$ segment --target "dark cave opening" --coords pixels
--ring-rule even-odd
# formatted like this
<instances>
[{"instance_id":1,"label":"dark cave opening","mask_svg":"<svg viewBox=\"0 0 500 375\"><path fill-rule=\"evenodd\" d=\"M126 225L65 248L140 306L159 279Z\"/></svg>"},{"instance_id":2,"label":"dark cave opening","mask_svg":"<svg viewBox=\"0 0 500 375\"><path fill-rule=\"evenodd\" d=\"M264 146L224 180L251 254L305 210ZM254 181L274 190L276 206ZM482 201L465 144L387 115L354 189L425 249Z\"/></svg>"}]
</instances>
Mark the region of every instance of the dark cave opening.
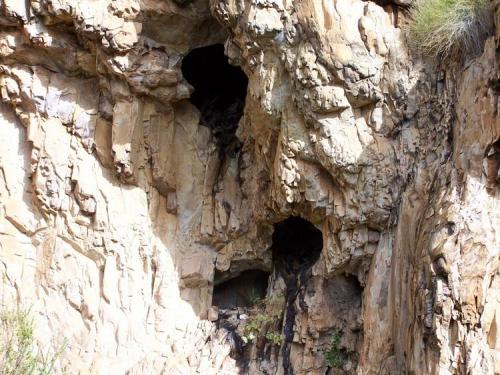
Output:
<instances>
[{"instance_id":1,"label":"dark cave opening","mask_svg":"<svg viewBox=\"0 0 500 375\"><path fill-rule=\"evenodd\" d=\"M489 193L494 193L495 189L500 186L500 138L495 142L487 147L485 154L485 164L484 162L486 177L486 188Z\"/></svg>"},{"instance_id":2,"label":"dark cave opening","mask_svg":"<svg viewBox=\"0 0 500 375\"><path fill-rule=\"evenodd\" d=\"M237 276L225 281L218 283L214 286L212 304L220 309L230 309L242 307L251 307L264 298L265 298L268 285L269 273L258 269L244 271Z\"/></svg>"},{"instance_id":3,"label":"dark cave opening","mask_svg":"<svg viewBox=\"0 0 500 375\"><path fill-rule=\"evenodd\" d=\"M237 151L239 144L235 134L239 121L243 113L248 83L248 78L239 67L230 65L222 44L217 44L209 46L197 48L188 53L182 61L182 72L185 79L195 88L190 100L200 112L202 125L209 127L216 138L220 153L230 150Z\"/></svg>"},{"instance_id":4,"label":"dark cave opening","mask_svg":"<svg viewBox=\"0 0 500 375\"><path fill-rule=\"evenodd\" d=\"M319 258L323 245L323 241L322 232L316 228L313 224L306 220L299 217L292 216L281 222L275 224L273 236L273 262L275 269L283 274L293 276L298 277L298 270L310 268Z\"/></svg>"}]
</instances>

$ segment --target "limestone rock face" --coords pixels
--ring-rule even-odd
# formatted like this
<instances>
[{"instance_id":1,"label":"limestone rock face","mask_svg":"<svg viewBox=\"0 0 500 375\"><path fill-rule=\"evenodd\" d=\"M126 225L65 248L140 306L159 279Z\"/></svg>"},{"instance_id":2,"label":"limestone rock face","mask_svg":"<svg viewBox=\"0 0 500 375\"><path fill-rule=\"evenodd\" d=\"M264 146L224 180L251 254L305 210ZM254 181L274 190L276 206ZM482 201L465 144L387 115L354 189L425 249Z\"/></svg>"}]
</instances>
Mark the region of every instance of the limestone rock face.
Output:
<instances>
[{"instance_id":1,"label":"limestone rock face","mask_svg":"<svg viewBox=\"0 0 500 375\"><path fill-rule=\"evenodd\" d=\"M495 0L496 33L486 41L482 55L459 65L441 67L410 52L403 30L407 0L384 5L362 0L222 0L0 0L0 299L4 306L31 306L38 339L48 348L67 343L56 363L55 373L74 374L500 374L500 56L500 2ZM220 141L220 129L203 123L203 110L189 101L197 87L183 73L183 60L192 50L221 43L230 64L240 67L248 79L243 103L223 104L220 115L238 120L237 132ZM224 285L225 301L231 303L232 280L256 270L269 277L256 296L251 282L234 282L235 300L248 304L228 309L212 305L212 296ZM214 73L208 60L201 79Z\"/></svg>"}]
</instances>

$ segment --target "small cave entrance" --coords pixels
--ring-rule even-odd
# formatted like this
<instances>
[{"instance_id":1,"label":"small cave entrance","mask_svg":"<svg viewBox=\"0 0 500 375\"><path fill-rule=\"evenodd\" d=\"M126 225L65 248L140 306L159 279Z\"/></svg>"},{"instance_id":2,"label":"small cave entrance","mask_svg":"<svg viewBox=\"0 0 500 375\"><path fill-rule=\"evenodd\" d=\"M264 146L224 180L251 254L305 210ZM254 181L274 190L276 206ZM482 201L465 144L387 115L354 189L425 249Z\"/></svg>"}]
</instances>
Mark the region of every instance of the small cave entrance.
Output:
<instances>
[{"instance_id":1,"label":"small cave entrance","mask_svg":"<svg viewBox=\"0 0 500 375\"><path fill-rule=\"evenodd\" d=\"M298 278L298 271L309 269L319 258L323 245L323 241L322 232L316 228L313 224L306 220L299 217L290 217L285 220L274 225L273 242L273 263L276 270L281 273L285 280L290 277Z\"/></svg>"},{"instance_id":2,"label":"small cave entrance","mask_svg":"<svg viewBox=\"0 0 500 375\"><path fill-rule=\"evenodd\" d=\"M221 282L217 282L218 278L216 274L216 280L213 292L212 305L222 309L248 308L254 306L256 303L265 298L268 286L269 273L261 270L247 270L237 276Z\"/></svg>"},{"instance_id":3,"label":"small cave entrance","mask_svg":"<svg viewBox=\"0 0 500 375\"><path fill-rule=\"evenodd\" d=\"M228 151L236 152L240 147L235 134L239 121L243 113L248 83L248 78L239 67L230 65L224 53L224 48L222 44L216 44L210 46L197 48L188 53L182 61L182 72L185 79L194 87L194 91L190 99L191 103L197 107L201 114L201 121L202 125L209 127L216 138L220 154L223 155Z\"/></svg>"},{"instance_id":4,"label":"small cave entrance","mask_svg":"<svg viewBox=\"0 0 500 375\"><path fill-rule=\"evenodd\" d=\"M494 194L495 190L500 186L500 139L492 144L486 149L485 156L485 163L484 163L486 175L486 189L490 194Z\"/></svg>"}]
</instances>

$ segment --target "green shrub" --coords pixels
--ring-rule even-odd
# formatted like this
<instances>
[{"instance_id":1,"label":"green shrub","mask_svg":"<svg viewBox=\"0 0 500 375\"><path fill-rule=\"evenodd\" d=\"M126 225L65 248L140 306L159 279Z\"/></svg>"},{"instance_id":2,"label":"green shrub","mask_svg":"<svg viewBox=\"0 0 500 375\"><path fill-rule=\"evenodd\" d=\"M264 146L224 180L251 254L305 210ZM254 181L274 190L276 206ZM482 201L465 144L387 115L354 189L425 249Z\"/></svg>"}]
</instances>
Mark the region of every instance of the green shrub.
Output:
<instances>
[{"instance_id":1,"label":"green shrub","mask_svg":"<svg viewBox=\"0 0 500 375\"><path fill-rule=\"evenodd\" d=\"M340 348L340 343L342 335L341 330L335 330L332 335L331 341L331 345L328 351L325 352L325 358L327 365L333 368L342 368L344 365L346 360L346 356L344 352Z\"/></svg>"},{"instance_id":2,"label":"green shrub","mask_svg":"<svg viewBox=\"0 0 500 375\"><path fill-rule=\"evenodd\" d=\"M409 35L410 43L425 55L444 58L460 58L468 56L474 56L481 53L486 37L493 33L493 11L490 0L417 0L410 13Z\"/></svg>"},{"instance_id":3,"label":"green shrub","mask_svg":"<svg viewBox=\"0 0 500 375\"><path fill-rule=\"evenodd\" d=\"M30 317L30 311L18 309L12 310L2 309L0 312L0 375L48 375L53 373L55 362L64 349L65 345L61 345L59 349L52 354L48 351L44 352L35 340L33 335L34 327L33 321Z\"/></svg>"},{"instance_id":4,"label":"green shrub","mask_svg":"<svg viewBox=\"0 0 500 375\"><path fill-rule=\"evenodd\" d=\"M261 313L259 313L254 316L250 316L244 327L243 335L242 338L245 343L253 342L254 340L263 335L266 340L270 342L274 345L281 346L284 340L284 336L280 332L274 331L269 329L269 325L275 322L276 317Z\"/></svg>"},{"instance_id":5,"label":"green shrub","mask_svg":"<svg viewBox=\"0 0 500 375\"><path fill-rule=\"evenodd\" d=\"M242 335L241 334L242 339L245 344L252 342L261 338L265 338L268 342L280 347L284 340L284 336L279 331L281 328L281 317L285 299L283 294L279 293L259 301L253 308L248 311L249 315L247 321L243 324Z\"/></svg>"},{"instance_id":6,"label":"green shrub","mask_svg":"<svg viewBox=\"0 0 500 375\"><path fill-rule=\"evenodd\" d=\"M253 341L261 335L261 331L265 329L267 325L273 321L273 317L264 313L258 313L255 315L250 316L244 326L243 335L243 341L246 343Z\"/></svg>"},{"instance_id":7,"label":"green shrub","mask_svg":"<svg viewBox=\"0 0 500 375\"><path fill-rule=\"evenodd\" d=\"M274 345L279 346L281 346L284 340L284 335L279 332L271 331L270 331L266 333L265 338Z\"/></svg>"}]
</instances>

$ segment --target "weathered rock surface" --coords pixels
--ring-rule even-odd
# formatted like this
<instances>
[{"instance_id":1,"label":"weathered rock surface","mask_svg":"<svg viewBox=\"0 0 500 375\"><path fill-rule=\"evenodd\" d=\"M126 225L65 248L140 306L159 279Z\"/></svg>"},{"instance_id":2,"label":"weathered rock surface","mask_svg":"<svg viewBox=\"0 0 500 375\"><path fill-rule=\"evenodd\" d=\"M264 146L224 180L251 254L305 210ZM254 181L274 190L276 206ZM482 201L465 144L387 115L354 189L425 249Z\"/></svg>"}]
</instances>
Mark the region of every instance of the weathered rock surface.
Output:
<instances>
[{"instance_id":1,"label":"weathered rock surface","mask_svg":"<svg viewBox=\"0 0 500 375\"><path fill-rule=\"evenodd\" d=\"M500 374L500 100L500 1L495 2L496 34L487 40L482 55L461 65L443 68L410 53L401 26L405 18L404 0L383 7L372 1L188 0L0 0L0 297L3 304L32 306L40 341L56 348L66 336L68 344L57 364L57 374L326 374ZM234 141L222 152L213 130L201 124L199 110L188 100L194 89L181 72L183 58L193 49L222 42L230 62L241 67L248 78L248 92ZM282 295L274 310L281 340L258 338L242 346L237 336L252 319L252 308L228 315L225 327L212 303L214 284L256 269L271 273L265 302ZM323 245L318 260L306 267L298 263L292 289L290 274L278 269L273 247L276 224L291 216L301 217L321 229ZM337 356L341 364L333 365L327 353Z\"/></svg>"}]
</instances>

